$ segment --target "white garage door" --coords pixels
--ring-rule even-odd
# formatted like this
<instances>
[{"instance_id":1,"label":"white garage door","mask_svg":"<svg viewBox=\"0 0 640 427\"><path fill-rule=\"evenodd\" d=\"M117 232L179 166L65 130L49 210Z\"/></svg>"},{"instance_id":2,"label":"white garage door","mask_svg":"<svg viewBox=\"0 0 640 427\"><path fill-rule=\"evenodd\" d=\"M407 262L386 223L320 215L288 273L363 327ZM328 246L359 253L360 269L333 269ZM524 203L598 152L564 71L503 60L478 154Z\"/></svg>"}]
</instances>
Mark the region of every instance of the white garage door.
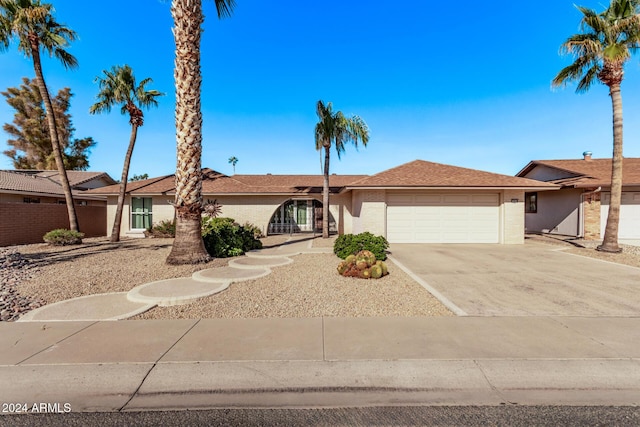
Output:
<instances>
[{"instance_id":1,"label":"white garage door","mask_svg":"<svg viewBox=\"0 0 640 427\"><path fill-rule=\"evenodd\" d=\"M640 192L623 192L622 195L618 239L640 239ZM604 233L608 214L610 199L610 193L603 193L601 208L601 237L604 237Z\"/></svg>"},{"instance_id":2,"label":"white garage door","mask_svg":"<svg viewBox=\"0 0 640 427\"><path fill-rule=\"evenodd\" d=\"M387 238L390 243L499 243L499 194L470 194L396 193L389 193L387 199Z\"/></svg>"}]
</instances>

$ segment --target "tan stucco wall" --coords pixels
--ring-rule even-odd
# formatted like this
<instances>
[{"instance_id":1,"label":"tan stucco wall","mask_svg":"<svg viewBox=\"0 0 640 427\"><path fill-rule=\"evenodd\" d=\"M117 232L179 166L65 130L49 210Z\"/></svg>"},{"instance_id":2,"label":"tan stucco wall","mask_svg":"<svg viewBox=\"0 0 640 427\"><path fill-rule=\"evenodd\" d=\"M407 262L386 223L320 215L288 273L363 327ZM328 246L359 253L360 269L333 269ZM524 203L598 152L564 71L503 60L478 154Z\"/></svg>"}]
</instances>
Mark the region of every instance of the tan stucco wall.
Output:
<instances>
[{"instance_id":1,"label":"tan stucco wall","mask_svg":"<svg viewBox=\"0 0 640 427\"><path fill-rule=\"evenodd\" d=\"M501 243L506 244L524 244L524 228L525 224L524 211L524 191L520 190L504 190L501 195L502 201L501 217L502 225L502 230Z\"/></svg>"},{"instance_id":2,"label":"tan stucco wall","mask_svg":"<svg viewBox=\"0 0 640 427\"><path fill-rule=\"evenodd\" d=\"M259 227L266 234L269 222L276 209L285 202L293 198L315 199L321 201L321 195L315 195L308 197L294 197L286 195L226 196L219 196L205 195L204 200L216 200L221 206L221 216L232 218L241 224L249 222ZM337 224L339 232L349 232L351 228L350 195L332 195L330 199L330 211ZM171 196L153 196L153 218L153 224L165 220L174 220L174 207L168 202L172 201ZM107 230L110 235L115 215L117 197L112 196L108 198L107 221ZM121 232L123 236L130 230L130 197L127 197L124 204Z\"/></svg>"},{"instance_id":3,"label":"tan stucco wall","mask_svg":"<svg viewBox=\"0 0 640 427\"><path fill-rule=\"evenodd\" d=\"M352 196L352 207L351 211L352 221L352 234L358 234L364 232L369 232L375 235L379 235L386 236L386 194L385 190L354 190Z\"/></svg>"},{"instance_id":4,"label":"tan stucco wall","mask_svg":"<svg viewBox=\"0 0 640 427\"><path fill-rule=\"evenodd\" d=\"M355 190L348 193L331 196L330 211L337 223L339 234L350 233L356 234L367 231L375 235L386 236L386 190ZM269 195L265 196L205 196L204 199L216 200L222 207L222 216L233 218L240 223L250 222L266 232L271 217L277 208L293 197L284 195ZM501 229L500 242L507 244L524 244L524 190L509 190L501 193ZM174 216L174 207L169 203L171 196L153 196L153 222L157 223L163 220L172 220ZM117 198L113 196L108 198L107 221L107 232L110 233L114 219ZM122 222L121 235L126 235L130 225L130 197L126 198ZM321 200L321 195L313 195L314 199ZM518 202L512 203L511 199L518 199Z\"/></svg>"},{"instance_id":5,"label":"tan stucco wall","mask_svg":"<svg viewBox=\"0 0 640 427\"><path fill-rule=\"evenodd\" d=\"M558 234L576 236L580 234L579 217L579 209L583 190L579 189L561 189L553 191L542 191L538 192L538 208L536 213L525 213L526 230L530 232L546 232L554 234Z\"/></svg>"}]
</instances>

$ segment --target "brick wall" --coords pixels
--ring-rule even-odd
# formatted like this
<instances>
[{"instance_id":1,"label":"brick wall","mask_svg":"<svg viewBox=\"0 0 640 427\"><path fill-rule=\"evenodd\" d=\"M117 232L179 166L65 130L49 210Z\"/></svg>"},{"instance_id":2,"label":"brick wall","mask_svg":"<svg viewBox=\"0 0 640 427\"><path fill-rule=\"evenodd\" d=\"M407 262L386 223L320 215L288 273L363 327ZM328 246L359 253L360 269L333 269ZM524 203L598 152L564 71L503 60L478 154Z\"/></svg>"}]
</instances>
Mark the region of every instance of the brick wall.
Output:
<instances>
[{"instance_id":1,"label":"brick wall","mask_svg":"<svg viewBox=\"0 0 640 427\"><path fill-rule=\"evenodd\" d=\"M584 197L583 207L584 221L584 236L585 240L600 240L601 216L601 193L587 193Z\"/></svg>"},{"instance_id":2,"label":"brick wall","mask_svg":"<svg viewBox=\"0 0 640 427\"><path fill-rule=\"evenodd\" d=\"M66 205L48 204L0 203L0 246L6 246L19 244L42 243L42 236L49 231L59 228L69 228L68 214ZM85 233L85 237L97 237L106 235L106 206L76 206L80 231Z\"/></svg>"}]
</instances>

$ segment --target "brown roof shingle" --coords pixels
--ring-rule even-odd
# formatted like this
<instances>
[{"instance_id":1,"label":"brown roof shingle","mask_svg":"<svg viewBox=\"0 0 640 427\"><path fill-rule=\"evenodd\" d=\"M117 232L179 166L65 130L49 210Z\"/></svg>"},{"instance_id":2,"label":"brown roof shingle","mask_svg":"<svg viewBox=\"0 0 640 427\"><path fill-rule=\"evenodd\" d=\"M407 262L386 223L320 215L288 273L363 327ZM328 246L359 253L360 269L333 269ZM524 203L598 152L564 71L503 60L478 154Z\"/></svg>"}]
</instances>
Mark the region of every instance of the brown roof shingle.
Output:
<instances>
[{"instance_id":1,"label":"brown roof shingle","mask_svg":"<svg viewBox=\"0 0 640 427\"><path fill-rule=\"evenodd\" d=\"M419 160L414 161L392 168L369 177L364 178L347 186L348 188L369 187L480 187L498 188L546 187L550 189L557 188L557 186L530 179L492 173L478 170Z\"/></svg>"},{"instance_id":2,"label":"brown roof shingle","mask_svg":"<svg viewBox=\"0 0 640 427\"><path fill-rule=\"evenodd\" d=\"M204 195L229 194L306 194L321 191L323 184L323 175L234 175L230 177L205 167L203 173L202 191ZM127 193L134 194L173 194L175 189L175 179L173 174L146 180L132 182L127 184ZM336 192L349 183L362 179L366 175L330 175L330 184L332 191ZM118 194L119 185L113 185L96 189L90 190L92 194Z\"/></svg>"},{"instance_id":3,"label":"brown roof shingle","mask_svg":"<svg viewBox=\"0 0 640 427\"><path fill-rule=\"evenodd\" d=\"M19 171L0 171L0 191L7 193L24 193L57 196L65 196L60 184L55 180L46 176L40 176L39 174L23 173ZM73 190L71 194L78 195L89 195L84 191L79 191Z\"/></svg>"},{"instance_id":4,"label":"brown roof shingle","mask_svg":"<svg viewBox=\"0 0 640 427\"><path fill-rule=\"evenodd\" d=\"M538 165L541 165L554 168L574 174L575 177L566 181L562 180L553 181L565 186L580 187L603 186L611 186L611 175L612 161L609 157L608 159L594 159L586 160L582 159L568 160L538 160L530 162L518 175L525 175ZM623 158L623 185L640 185L640 158Z\"/></svg>"}]
</instances>

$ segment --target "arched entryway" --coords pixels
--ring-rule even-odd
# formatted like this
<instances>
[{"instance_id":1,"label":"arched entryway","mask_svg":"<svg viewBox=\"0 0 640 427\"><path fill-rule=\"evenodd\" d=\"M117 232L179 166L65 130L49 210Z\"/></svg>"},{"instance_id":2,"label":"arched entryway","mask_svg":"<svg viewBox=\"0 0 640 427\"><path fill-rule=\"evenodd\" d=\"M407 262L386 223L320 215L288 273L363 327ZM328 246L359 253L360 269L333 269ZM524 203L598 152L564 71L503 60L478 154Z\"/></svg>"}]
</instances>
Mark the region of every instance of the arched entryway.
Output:
<instances>
[{"instance_id":1,"label":"arched entryway","mask_svg":"<svg viewBox=\"0 0 640 427\"><path fill-rule=\"evenodd\" d=\"M268 234L298 233L311 232L315 233L322 231L322 203L314 199L290 199L278 207L273 214L270 220L268 228ZM330 231L334 232L337 230L335 220L330 213L329 222Z\"/></svg>"}]
</instances>

